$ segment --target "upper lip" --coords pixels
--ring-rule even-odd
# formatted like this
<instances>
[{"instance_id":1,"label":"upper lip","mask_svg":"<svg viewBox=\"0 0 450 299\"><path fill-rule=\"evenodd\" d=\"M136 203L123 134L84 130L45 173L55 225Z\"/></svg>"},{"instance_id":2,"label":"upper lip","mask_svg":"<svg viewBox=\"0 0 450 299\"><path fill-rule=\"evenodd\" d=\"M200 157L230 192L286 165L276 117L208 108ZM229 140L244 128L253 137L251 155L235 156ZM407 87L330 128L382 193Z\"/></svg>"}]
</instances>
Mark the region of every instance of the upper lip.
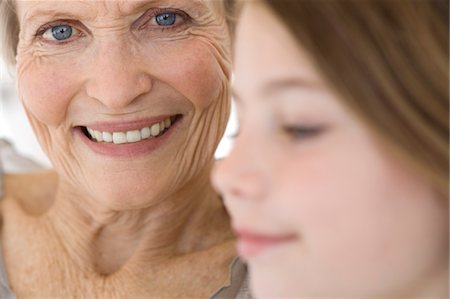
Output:
<instances>
[{"instance_id":1,"label":"upper lip","mask_svg":"<svg viewBox=\"0 0 450 299\"><path fill-rule=\"evenodd\" d=\"M124 121L123 120L119 121L109 121L97 122L89 123L82 126L84 126L97 131L119 132L123 132L137 130L144 128L163 121L168 118L177 116L177 114L169 115L168 113L167 115L163 115L155 117L149 118L132 120Z\"/></svg>"}]
</instances>

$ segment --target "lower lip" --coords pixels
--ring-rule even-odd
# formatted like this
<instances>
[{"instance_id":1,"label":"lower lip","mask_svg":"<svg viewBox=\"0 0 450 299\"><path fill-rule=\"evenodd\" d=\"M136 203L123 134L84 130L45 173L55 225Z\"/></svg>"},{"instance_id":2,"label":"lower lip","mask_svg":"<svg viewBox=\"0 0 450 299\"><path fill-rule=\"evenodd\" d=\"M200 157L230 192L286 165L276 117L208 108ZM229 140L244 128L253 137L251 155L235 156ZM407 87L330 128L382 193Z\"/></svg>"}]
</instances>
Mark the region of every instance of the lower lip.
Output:
<instances>
[{"instance_id":1,"label":"lower lip","mask_svg":"<svg viewBox=\"0 0 450 299\"><path fill-rule=\"evenodd\" d=\"M297 240L297 236L275 237L266 237L244 236L240 236L237 243L237 250L240 256L245 259L249 259L254 258L264 253L279 247L283 245L286 245Z\"/></svg>"},{"instance_id":2,"label":"lower lip","mask_svg":"<svg viewBox=\"0 0 450 299\"><path fill-rule=\"evenodd\" d=\"M115 158L128 158L133 157L133 158L148 154L153 152L164 146L168 141L171 136L178 126L178 125L183 119L179 119L176 123L172 124L170 128L164 132L161 136L143 140L133 143L118 144L103 142L95 142L90 139L85 135L80 127L75 129L75 135L79 137L83 142L86 145L94 152L100 155Z\"/></svg>"}]
</instances>

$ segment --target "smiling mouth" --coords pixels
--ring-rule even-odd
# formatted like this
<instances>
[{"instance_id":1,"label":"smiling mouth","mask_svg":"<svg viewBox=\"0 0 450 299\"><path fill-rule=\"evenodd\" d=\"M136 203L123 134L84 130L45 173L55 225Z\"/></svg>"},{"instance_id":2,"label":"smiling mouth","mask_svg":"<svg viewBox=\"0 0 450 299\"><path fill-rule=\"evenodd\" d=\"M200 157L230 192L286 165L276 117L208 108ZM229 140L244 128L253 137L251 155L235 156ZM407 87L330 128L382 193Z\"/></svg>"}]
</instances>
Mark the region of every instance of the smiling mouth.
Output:
<instances>
[{"instance_id":1,"label":"smiling mouth","mask_svg":"<svg viewBox=\"0 0 450 299\"><path fill-rule=\"evenodd\" d=\"M171 116L159 122L140 128L133 130L121 132L101 131L95 130L91 128L87 127L80 127L85 136L94 142L99 143L125 144L134 143L149 139L161 137L163 135L177 122L181 119L182 115L174 115L176 116Z\"/></svg>"},{"instance_id":2,"label":"smiling mouth","mask_svg":"<svg viewBox=\"0 0 450 299\"><path fill-rule=\"evenodd\" d=\"M298 240L298 236L294 234L269 235L265 235L242 230L235 230L238 237L237 248L238 253L245 259L249 259L257 256L264 252L277 247L291 243Z\"/></svg>"}]
</instances>

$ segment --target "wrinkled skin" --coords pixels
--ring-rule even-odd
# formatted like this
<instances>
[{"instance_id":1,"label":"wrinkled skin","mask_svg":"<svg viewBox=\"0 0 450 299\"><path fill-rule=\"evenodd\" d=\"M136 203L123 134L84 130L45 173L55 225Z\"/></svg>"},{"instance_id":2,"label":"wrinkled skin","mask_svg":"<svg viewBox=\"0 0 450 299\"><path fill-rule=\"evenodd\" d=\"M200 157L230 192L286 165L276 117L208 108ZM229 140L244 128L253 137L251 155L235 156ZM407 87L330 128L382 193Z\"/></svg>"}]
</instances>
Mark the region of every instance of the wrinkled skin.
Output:
<instances>
[{"instance_id":1,"label":"wrinkled skin","mask_svg":"<svg viewBox=\"0 0 450 299\"><path fill-rule=\"evenodd\" d=\"M250 2L243 10L236 33L233 89L236 95L240 126L234 149L227 158L219 163L213 177L216 186L224 195L224 202L231 215L233 227L239 232L238 250L247 260L250 271L250 284L255 298L448 298L448 256L449 250L448 199L440 196L431 183L397 155L388 149L341 100L336 92L327 85L306 52L267 7ZM250 234L281 237L285 242L254 246L248 240Z\"/></svg>"},{"instance_id":2,"label":"wrinkled skin","mask_svg":"<svg viewBox=\"0 0 450 299\"><path fill-rule=\"evenodd\" d=\"M205 297L225 283L229 264L234 254L227 216L217 195L210 186L209 177L215 149L223 133L229 113L228 83L229 73L229 36L220 1L149 0L145 1L17 1L16 6L21 28L17 59L17 82L19 96L38 139L51 161L58 176L58 184L51 200L45 199L45 209L25 207L34 200L5 201L2 207L5 226L2 237L7 246L5 250L7 269L11 283L19 296L44 296L116 298L156 295L163 297L176 297L182 295ZM115 158L94 153L82 143L74 128L107 121L125 121L180 113L184 116L162 147L150 153ZM63 23L73 27L73 36L63 43L48 38L46 23L54 26ZM169 8L177 13L177 22L171 27L160 28L151 14L162 8ZM217 265L217 274L205 270L207 265ZM199 276L198 282L191 282L190 275ZM72 281L64 288L60 287L65 281Z\"/></svg>"},{"instance_id":3,"label":"wrinkled skin","mask_svg":"<svg viewBox=\"0 0 450 299\"><path fill-rule=\"evenodd\" d=\"M217 9L213 8L214 1L84 1L20 1L18 7L21 30L17 61L17 74L19 95L38 138L57 171L80 196L92 199L111 209L126 209L147 206L149 196L154 203L182 188L192 179L207 168L224 128L228 113L227 79L229 75L228 38L223 17L219 19ZM152 155L121 161L114 161L94 155L85 149L72 134L72 127L98 121L127 119L181 113L186 116L183 125L172 142L161 151ZM86 32L64 45L56 45L36 37L39 27L56 19L37 12L52 9L58 12L68 11L76 15ZM194 19L173 29L159 28L153 23L142 29L134 28L148 22L150 17L142 16L145 11L156 7L171 7L185 11ZM133 13L133 6L145 5Z\"/></svg>"}]
</instances>

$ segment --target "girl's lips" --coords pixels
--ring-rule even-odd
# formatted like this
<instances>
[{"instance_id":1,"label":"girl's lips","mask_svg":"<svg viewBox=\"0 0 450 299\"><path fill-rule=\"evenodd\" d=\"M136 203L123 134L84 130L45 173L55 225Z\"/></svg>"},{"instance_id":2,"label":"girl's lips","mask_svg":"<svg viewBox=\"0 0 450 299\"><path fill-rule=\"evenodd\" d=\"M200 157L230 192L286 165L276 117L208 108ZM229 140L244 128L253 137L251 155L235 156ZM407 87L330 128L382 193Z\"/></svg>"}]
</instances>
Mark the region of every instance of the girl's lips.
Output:
<instances>
[{"instance_id":1,"label":"girl's lips","mask_svg":"<svg viewBox=\"0 0 450 299\"><path fill-rule=\"evenodd\" d=\"M274 248L281 245L297 240L299 236L293 234L268 235L241 230L235 230L238 237L237 248L239 255L246 259L250 259L259 255L266 251Z\"/></svg>"}]
</instances>

